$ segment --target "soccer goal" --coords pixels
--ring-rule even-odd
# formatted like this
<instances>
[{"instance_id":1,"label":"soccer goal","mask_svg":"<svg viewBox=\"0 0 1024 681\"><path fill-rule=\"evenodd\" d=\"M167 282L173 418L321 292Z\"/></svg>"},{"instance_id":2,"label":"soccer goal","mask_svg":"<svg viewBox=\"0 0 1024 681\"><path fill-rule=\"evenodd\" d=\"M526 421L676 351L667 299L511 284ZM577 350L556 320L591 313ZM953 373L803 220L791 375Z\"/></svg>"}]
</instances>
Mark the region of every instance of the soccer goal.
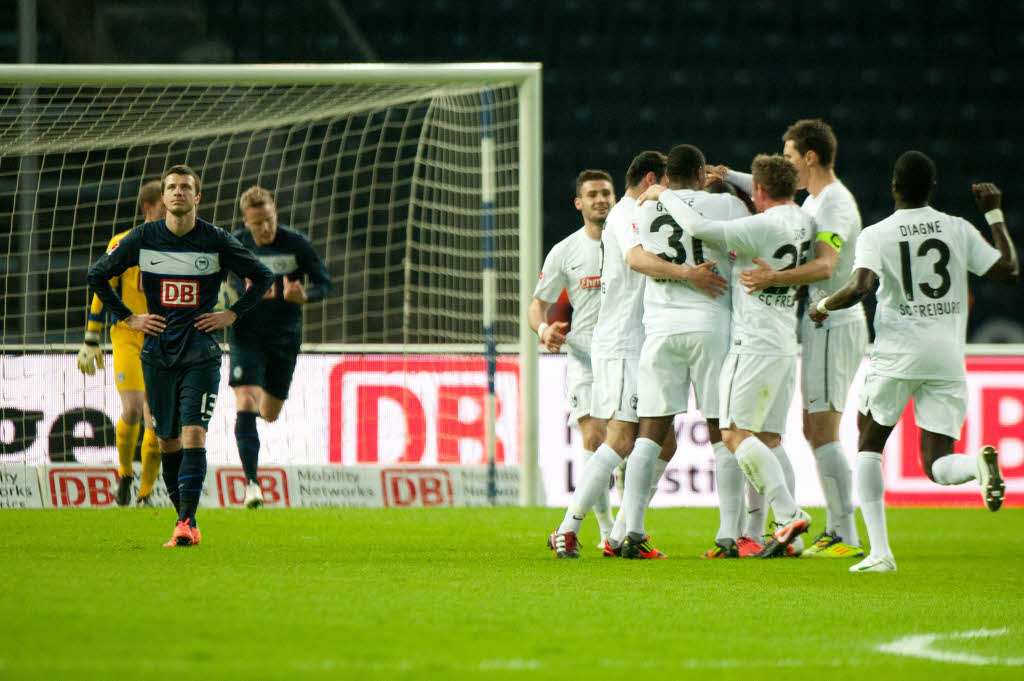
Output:
<instances>
[{"instance_id":1,"label":"soccer goal","mask_svg":"<svg viewBox=\"0 0 1024 681\"><path fill-rule=\"evenodd\" d=\"M273 192L280 221L308 236L330 271L335 290L328 299L304 307L304 352L400 357L415 375L425 362L457 357L454 373L478 365L489 369L484 461L501 459L501 438L514 438L521 471L520 502L537 502L537 342L525 319L538 269L541 220L541 65L498 63L442 65L0 66L0 212L3 216L3 383L28 371L63 372L39 358L63 354L66 365L82 340L89 305L85 274L112 236L140 223L136 200L140 186L177 162L197 169L203 184L198 216L228 230L242 228L238 197L255 183ZM516 423L501 425L494 388L497 365L518 368ZM3 394L3 454L8 461L33 430L27 422L14 423L19 395ZM437 394L427 400L448 401L458 413L468 410L465 392ZM59 389L89 392L72 374ZM327 449L346 447L348 435L340 430ZM379 428L377 439L389 436L386 425L358 424L357 429ZM458 458L460 444L443 450Z\"/></svg>"}]
</instances>

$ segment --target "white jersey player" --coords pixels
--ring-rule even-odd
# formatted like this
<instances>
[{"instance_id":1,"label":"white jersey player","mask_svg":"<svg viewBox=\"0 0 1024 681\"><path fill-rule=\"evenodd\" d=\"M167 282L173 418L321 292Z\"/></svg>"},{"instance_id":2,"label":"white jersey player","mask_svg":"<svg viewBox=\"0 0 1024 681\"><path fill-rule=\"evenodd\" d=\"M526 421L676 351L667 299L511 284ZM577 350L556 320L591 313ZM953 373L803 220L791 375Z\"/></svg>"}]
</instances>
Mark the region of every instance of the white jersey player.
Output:
<instances>
[{"instance_id":1,"label":"white jersey player","mask_svg":"<svg viewBox=\"0 0 1024 681\"><path fill-rule=\"evenodd\" d=\"M590 417L593 378L590 348L600 306L602 245L601 238L604 223L615 201L612 179L607 172L599 170L584 170L577 175L575 205L583 217L584 225L554 246L545 259L528 313L529 325L537 332L542 344L551 352L559 352L563 344L567 347L566 394L569 404L568 426L580 429L585 462L604 439L605 420ZM566 335L567 322L560 322L546 323L549 306L558 299L563 289L567 291L573 314L571 331ZM610 530L611 523L610 508L599 514L599 522Z\"/></svg>"},{"instance_id":2,"label":"white jersey player","mask_svg":"<svg viewBox=\"0 0 1024 681\"><path fill-rule=\"evenodd\" d=\"M854 513L850 465L839 441L839 426L849 389L866 351L868 340L866 322L862 306L858 304L816 325L805 315L800 319L801 359L801 385L803 398L804 434L814 453L819 479L826 501L826 526L804 555L838 558L863 558ZM810 300L816 301L839 290L849 278L862 222L854 197L836 176L834 169L837 147L836 137L828 124L818 119L796 121L785 133L783 155L796 166L799 177L798 188L809 192L802 206L815 219L817 230L813 244L814 259L793 269L778 272L760 261L757 268L740 273L740 281L750 293L773 286L810 284ZM727 172L729 180L743 179L743 174Z\"/></svg>"},{"instance_id":3,"label":"white jersey player","mask_svg":"<svg viewBox=\"0 0 1024 681\"><path fill-rule=\"evenodd\" d=\"M626 173L626 195L609 213L602 236L604 258L601 276L602 303L592 345L592 359L594 378L594 396L590 415L607 421L607 437L586 464L562 523L549 538L548 544L559 558L579 558L578 533L585 514L593 506L600 522L602 500L607 498L609 476L614 468L632 451L637 432L636 371L643 338L642 314L645 274L692 282L695 286L708 288L725 282L707 268L692 268L671 263L643 250L635 239L632 222L632 209L636 197L650 186L664 178L666 159L660 152L649 151L640 153L633 161ZM625 535L625 515L620 512L614 529L606 533L602 522L602 549L605 556L621 555L620 544ZM659 479L675 449L675 438L672 432L654 452L658 459L653 465ZM645 507L657 486L648 481L639 495ZM634 492L627 472L626 497Z\"/></svg>"},{"instance_id":4,"label":"white jersey player","mask_svg":"<svg viewBox=\"0 0 1024 681\"><path fill-rule=\"evenodd\" d=\"M716 470L720 493L725 486L729 500L720 504L721 522L716 541L725 546L719 551L712 549L707 555L738 557L738 527L742 512L743 474L723 442L719 428L719 409L718 381L730 343L731 307L728 289L723 296L712 297L684 283L654 278L648 282L644 302L644 323L646 334L640 361L638 412L642 431L653 440L663 431L671 431L675 415L688 411L691 382L696 396L696 406L707 421L710 441L715 452ZM678 225L661 201L649 201L636 210L635 225L644 248L671 262L696 266L710 261L716 263L713 267L727 279L730 275L729 259L720 242L703 242ZM693 145L677 145L669 155L669 190L661 196L671 195L705 217L717 220L729 220L750 215L744 203L731 194L714 194L703 191L705 180L703 153ZM642 525L628 531L642 534Z\"/></svg>"},{"instance_id":5,"label":"white jersey player","mask_svg":"<svg viewBox=\"0 0 1024 681\"><path fill-rule=\"evenodd\" d=\"M771 288L750 296L738 292L737 271L751 265L754 257L765 259L778 268L796 267L810 244L815 222L793 202L798 177L794 165L781 156L759 155L752 164L752 198L759 214L730 221L715 221L701 216L676 196L654 187L640 201L657 196L683 229L704 242L716 242L737 256L733 271L732 340L719 383L719 418L723 439L752 484L766 496L780 524L759 556L773 557L785 554L790 544L810 526L810 516L796 505L778 457L767 444L778 446L795 386L795 367L798 350L796 335L796 290L792 287Z\"/></svg>"},{"instance_id":6,"label":"white jersey player","mask_svg":"<svg viewBox=\"0 0 1024 681\"><path fill-rule=\"evenodd\" d=\"M853 275L841 290L817 303L811 318L822 322L835 310L847 309L864 298L878 281L875 343L861 398L857 486L870 543L870 554L850 572L883 572L896 570L885 523L882 453L884 445L910 399L914 399L915 418L921 429L920 453L924 471L931 480L944 485L961 484L977 478L986 507L993 512L1001 507L1005 488L995 448L985 445L975 457L953 454L953 446L961 431L968 407L964 351L968 301L967 272L985 276L1001 283L1015 284L1020 276L1017 257L1000 209L1001 193L992 183L972 186L976 201L991 227L994 249L968 221L933 210L928 204L936 179L935 164L922 152L908 151L897 160L893 177L894 215L865 229L858 243Z\"/></svg>"}]
</instances>

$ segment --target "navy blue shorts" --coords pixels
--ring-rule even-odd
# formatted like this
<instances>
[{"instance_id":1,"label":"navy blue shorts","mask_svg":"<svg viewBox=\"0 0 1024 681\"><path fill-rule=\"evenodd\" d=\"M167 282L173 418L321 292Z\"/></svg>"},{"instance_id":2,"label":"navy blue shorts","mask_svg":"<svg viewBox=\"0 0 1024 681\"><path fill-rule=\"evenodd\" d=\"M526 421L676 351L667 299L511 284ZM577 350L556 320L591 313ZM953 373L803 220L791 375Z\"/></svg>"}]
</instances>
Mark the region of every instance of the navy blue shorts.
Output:
<instances>
[{"instance_id":1,"label":"navy blue shorts","mask_svg":"<svg viewBox=\"0 0 1024 681\"><path fill-rule=\"evenodd\" d=\"M268 394L283 401L287 398L292 380L298 353L300 348L298 344L271 344L247 341L237 342L230 344L230 372L229 383L232 387L252 385L259 386Z\"/></svg>"},{"instance_id":2,"label":"navy blue shorts","mask_svg":"<svg viewBox=\"0 0 1024 681\"><path fill-rule=\"evenodd\" d=\"M206 429L214 411L219 388L221 362L219 357L186 367L164 368L142 363L147 400L152 414L155 433L160 439L173 439L180 436L182 426L200 426Z\"/></svg>"}]
</instances>

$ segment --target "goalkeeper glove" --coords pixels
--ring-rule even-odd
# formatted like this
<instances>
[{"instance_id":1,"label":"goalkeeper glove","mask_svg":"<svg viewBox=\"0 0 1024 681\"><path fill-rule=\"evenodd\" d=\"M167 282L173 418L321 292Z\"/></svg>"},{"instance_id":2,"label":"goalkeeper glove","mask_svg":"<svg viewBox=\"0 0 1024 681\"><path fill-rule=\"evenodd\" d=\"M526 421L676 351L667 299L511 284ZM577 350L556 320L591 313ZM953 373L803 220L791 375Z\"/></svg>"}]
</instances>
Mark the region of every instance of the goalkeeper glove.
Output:
<instances>
[{"instance_id":1,"label":"goalkeeper glove","mask_svg":"<svg viewBox=\"0 0 1024 681\"><path fill-rule=\"evenodd\" d=\"M86 375L94 375L96 368L104 369L103 353L99 345L99 334L95 331L87 331L85 335L85 341L82 347L78 352L77 361L79 369Z\"/></svg>"}]
</instances>

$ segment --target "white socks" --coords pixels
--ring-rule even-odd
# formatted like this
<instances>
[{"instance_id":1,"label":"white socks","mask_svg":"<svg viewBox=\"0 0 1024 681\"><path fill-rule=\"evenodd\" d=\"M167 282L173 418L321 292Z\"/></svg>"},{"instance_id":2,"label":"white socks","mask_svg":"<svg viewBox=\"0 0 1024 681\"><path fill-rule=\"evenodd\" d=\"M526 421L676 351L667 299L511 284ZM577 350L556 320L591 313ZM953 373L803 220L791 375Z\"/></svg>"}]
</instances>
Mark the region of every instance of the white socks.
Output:
<instances>
[{"instance_id":1,"label":"white socks","mask_svg":"<svg viewBox=\"0 0 1024 681\"><path fill-rule=\"evenodd\" d=\"M746 502L747 514L743 535L760 542L765 534L767 517L767 505L764 496L748 481L744 478L746 489Z\"/></svg>"},{"instance_id":2,"label":"white socks","mask_svg":"<svg viewBox=\"0 0 1024 681\"><path fill-rule=\"evenodd\" d=\"M716 539L723 539L727 538L735 540L741 537L741 518L744 505L743 497L746 480L733 454L728 449L723 442L713 443L716 471L716 478L719 503L720 525L716 535ZM762 529L757 536L763 531L763 520Z\"/></svg>"},{"instance_id":3,"label":"white socks","mask_svg":"<svg viewBox=\"0 0 1024 681\"><path fill-rule=\"evenodd\" d=\"M882 454L877 452L858 452L856 478L862 513L867 528L870 545L870 557L892 557L892 552L888 542L884 501L884 480L882 466Z\"/></svg>"},{"instance_id":4,"label":"white socks","mask_svg":"<svg viewBox=\"0 0 1024 681\"><path fill-rule=\"evenodd\" d=\"M570 532L579 533L582 521L586 514L594 505L597 499L603 494L607 494L609 477L616 466L620 463L621 459L617 453L606 444L602 444L584 467L580 480L574 492L564 519L558 529L559 532Z\"/></svg>"},{"instance_id":5,"label":"white socks","mask_svg":"<svg viewBox=\"0 0 1024 681\"><path fill-rule=\"evenodd\" d=\"M602 537L607 537L611 531L614 521L610 508L609 488L606 483L603 493L599 495L597 500L593 506L594 514L599 526L600 532ZM594 453L587 450L583 450L584 471Z\"/></svg>"},{"instance_id":6,"label":"white socks","mask_svg":"<svg viewBox=\"0 0 1024 681\"><path fill-rule=\"evenodd\" d=\"M943 485L955 485L967 482L977 477L977 459L971 456L952 454L953 453L941 457L932 463L932 473L934 481Z\"/></svg>"},{"instance_id":7,"label":"white socks","mask_svg":"<svg viewBox=\"0 0 1024 681\"><path fill-rule=\"evenodd\" d=\"M839 535L844 543L859 546L860 542L854 514L855 509L852 498L852 477L845 455L839 442L834 441L814 449L814 453L819 480L826 500L826 529Z\"/></svg>"},{"instance_id":8,"label":"white socks","mask_svg":"<svg viewBox=\"0 0 1024 681\"><path fill-rule=\"evenodd\" d=\"M660 481L666 469L669 462L662 459L659 456L654 462L652 476L652 481L647 501L647 506L649 506L653 498L656 494L660 485Z\"/></svg>"},{"instance_id":9,"label":"white socks","mask_svg":"<svg viewBox=\"0 0 1024 681\"><path fill-rule=\"evenodd\" d=\"M653 478L655 465L661 446L648 438L637 438L626 469L624 496L620 513L624 513L627 534L636 533L644 535L644 518Z\"/></svg>"},{"instance_id":10,"label":"white socks","mask_svg":"<svg viewBox=\"0 0 1024 681\"><path fill-rule=\"evenodd\" d=\"M781 444L770 449L778 461L784 477L787 489L791 496L795 496L795 473L793 469L788 455Z\"/></svg>"},{"instance_id":11,"label":"white socks","mask_svg":"<svg viewBox=\"0 0 1024 681\"><path fill-rule=\"evenodd\" d=\"M799 509L787 487L783 470L773 452L755 436L750 436L741 442L736 450L735 455L741 468L750 482L764 494L778 522L785 522L797 516Z\"/></svg>"}]
</instances>

